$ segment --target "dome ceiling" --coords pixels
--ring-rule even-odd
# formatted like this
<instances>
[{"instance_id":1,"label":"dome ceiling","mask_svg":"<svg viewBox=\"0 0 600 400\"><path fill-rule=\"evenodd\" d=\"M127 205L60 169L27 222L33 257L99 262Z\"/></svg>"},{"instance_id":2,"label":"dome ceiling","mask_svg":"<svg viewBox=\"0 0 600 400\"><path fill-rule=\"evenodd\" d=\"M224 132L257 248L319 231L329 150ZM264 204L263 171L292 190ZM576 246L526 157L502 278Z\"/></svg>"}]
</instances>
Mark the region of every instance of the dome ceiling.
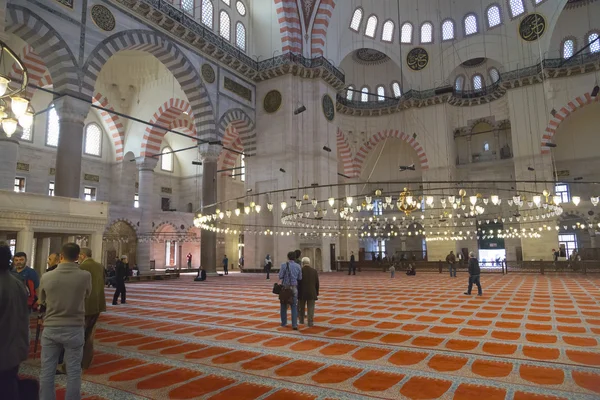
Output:
<instances>
[{"instance_id":1,"label":"dome ceiling","mask_svg":"<svg viewBox=\"0 0 600 400\"><path fill-rule=\"evenodd\" d=\"M384 63L388 61L389 57L385 54L377 50L369 48L362 48L353 52L352 57L354 61L360 64L367 65L376 65Z\"/></svg>"}]
</instances>

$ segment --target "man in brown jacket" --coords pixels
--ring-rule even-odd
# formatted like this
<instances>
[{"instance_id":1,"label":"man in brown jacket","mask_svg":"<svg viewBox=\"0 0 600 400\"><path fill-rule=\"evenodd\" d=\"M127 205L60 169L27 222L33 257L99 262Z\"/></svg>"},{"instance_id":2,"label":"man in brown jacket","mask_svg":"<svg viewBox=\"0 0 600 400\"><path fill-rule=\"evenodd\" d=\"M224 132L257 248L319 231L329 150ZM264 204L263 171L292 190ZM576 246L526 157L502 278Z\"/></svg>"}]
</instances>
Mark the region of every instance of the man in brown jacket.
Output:
<instances>
[{"instance_id":1,"label":"man in brown jacket","mask_svg":"<svg viewBox=\"0 0 600 400\"><path fill-rule=\"evenodd\" d=\"M307 256L302 259L302 280L300 281L298 293L299 301L298 307L299 309L299 323L304 325L305 308L307 304L308 307L308 327L312 327L314 314L315 303L318 299L319 289L319 280L317 271L310 266L310 260Z\"/></svg>"},{"instance_id":2,"label":"man in brown jacket","mask_svg":"<svg viewBox=\"0 0 600 400\"><path fill-rule=\"evenodd\" d=\"M90 367L93 357L93 343L95 330L95 326L101 312L106 312L106 303L104 289L104 267L99 263L92 259L92 251L88 248L82 248L80 254L79 259L80 269L90 272L92 279L92 288L90 296L85 300L85 342L83 352L82 367L84 370Z\"/></svg>"}]
</instances>

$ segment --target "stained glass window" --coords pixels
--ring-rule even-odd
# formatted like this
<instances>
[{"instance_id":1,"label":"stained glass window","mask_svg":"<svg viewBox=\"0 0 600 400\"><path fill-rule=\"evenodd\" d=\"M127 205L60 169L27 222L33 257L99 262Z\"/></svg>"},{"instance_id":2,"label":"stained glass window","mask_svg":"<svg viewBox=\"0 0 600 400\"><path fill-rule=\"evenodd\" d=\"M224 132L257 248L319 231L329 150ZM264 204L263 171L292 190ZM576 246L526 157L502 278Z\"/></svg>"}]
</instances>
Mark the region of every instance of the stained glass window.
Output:
<instances>
[{"instance_id":1,"label":"stained glass window","mask_svg":"<svg viewBox=\"0 0 600 400\"><path fill-rule=\"evenodd\" d=\"M378 101L384 101L385 99L385 90L383 86L378 86L377 89Z\"/></svg>"},{"instance_id":2,"label":"stained glass window","mask_svg":"<svg viewBox=\"0 0 600 400\"><path fill-rule=\"evenodd\" d=\"M350 85L351 86L348 86L346 95L346 99L351 101L352 99L353 101L354 91L354 86Z\"/></svg>"},{"instance_id":3,"label":"stained glass window","mask_svg":"<svg viewBox=\"0 0 600 400\"><path fill-rule=\"evenodd\" d=\"M220 14L220 23L219 30L220 36L224 38L229 41L231 36L231 24L229 15L225 11L221 11Z\"/></svg>"},{"instance_id":4,"label":"stained glass window","mask_svg":"<svg viewBox=\"0 0 600 400\"><path fill-rule=\"evenodd\" d=\"M49 109L47 116L47 122L46 145L48 146L57 147L59 139L59 118L56 109L53 107Z\"/></svg>"},{"instance_id":5,"label":"stained glass window","mask_svg":"<svg viewBox=\"0 0 600 400\"><path fill-rule=\"evenodd\" d=\"M246 49L246 30L244 26L239 20L236 24L236 46L241 49L245 51Z\"/></svg>"},{"instance_id":6,"label":"stained glass window","mask_svg":"<svg viewBox=\"0 0 600 400\"><path fill-rule=\"evenodd\" d=\"M202 0L202 23L212 29L213 27L213 5L211 1L212 0Z\"/></svg>"},{"instance_id":7,"label":"stained glass window","mask_svg":"<svg viewBox=\"0 0 600 400\"><path fill-rule=\"evenodd\" d=\"M591 53L595 53L600 52L600 42L599 35L597 32L593 32L588 35L588 44L590 44L589 48Z\"/></svg>"},{"instance_id":8,"label":"stained glass window","mask_svg":"<svg viewBox=\"0 0 600 400\"><path fill-rule=\"evenodd\" d=\"M393 84L392 82L392 88L394 95L394 97L398 98L401 97L401 90L400 86L398 82L394 82Z\"/></svg>"},{"instance_id":9,"label":"stained glass window","mask_svg":"<svg viewBox=\"0 0 600 400\"><path fill-rule=\"evenodd\" d=\"M442 27L442 40L451 40L455 38L455 33L454 22L451 20L447 20L443 22Z\"/></svg>"},{"instance_id":10,"label":"stained glass window","mask_svg":"<svg viewBox=\"0 0 600 400\"><path fill-rule=\"evenodd\" d=\"M238 0L236 4L236 8L238 12L241 16L245 16L246 14L246 8L244 4L240 1Z\"/></svg>"},{"instance_id":11,"label":"stained glass window","mask_svg":"<svg viewBox=\"0 0 600 400\"><path fill-rule=\"evenodd\" d=\"M501 16L500 9L497 5L493 5L488 8L487 13L487 17L488 27L492 28L501 24Z\"/></svg>"},{"instance_id":12,"label":"stained glass window","mask_svg":"<svg viewBox=\"0 0 600 400\"><path fill-rule=\"evenodd\" d=\"M472 81L473 89L476 90L481 90L483 87L483 79L481 75L477 74L473 76Z\"/></svg>"},{"instance_id":13,"label":"stained glass window","mask_svg":"<svg viewBox=\"0 0 600 400\"><path fill-rule=\"evenodd\" d=\"M394 22L390 20L389 20L385 22L383 26L381 40L385 42L392 42L393 38L394 28Z\"/></svg>"},{"instance_id":14,"label":"stained glass window","mask_svg":"<svg viewBox=\"0 0 600 400\"><path fill-rule=\"evenodd\" d=\"M476 34L478 31L478 27L477 18L475 14L470 14L465 17L464 22L464 27L465 33L468 37L468 35Z\"/></svg>"},{"instance_id":15,"label":"stained glass window","mask_svg":"<svg viewBox=\"0 0 600 400\"><path fill-rule=\"evenodd\" d=\"M367 102L369 99L369 91L368 87L363 87L361 91L361 101L363 102Z\"/></svg>"},{"instance_id":16,"label":"stained glass window","mask_svg":"<svg viewBox=\"0 0 600 400\"><path fill-rule=\"evenodd\" d=\"M492 83L496 83L500 78L500 76L498 70L495 68L491 68L489 72L489 75Z\"/></svg>"},{"instance_id":17,"label":"stained glass window","mask_svg":"<svg viewBox=\"0 0 600 400\"><path fill-rule=\"evenodd\" d=\"M514 18L524 13L525 11L523 0L509 0L509 6L512 18Z\"/></svg>"},{"instance_id":18,"label":"stained glass window","mask_svg":"<svg viewBox=\"0 0 600 400\"><path fill-rule=\"evenodd\" d=\"M464 77L462 76L458 76L455 81L455 90L458 91L462 91L464 86Z\"/></svg>"},{"instance_id":19,"label":"stained glass window","mask_svg":"<svg viewBox=\"0 0 600 400\"><path fill-rule=\"evenodd\" d=\"M431 43L433 39L433 26L431 23L427 22L422 24L421 29L421 43Z\"/></svg>"},{"instance_id":20,"label":"stained glass window","mask_svg":"<svg viewBox=\"0 0 600 400\"><path fill-rule=\"evenodd\" d=\"M373 15L368 18L365 30L365 35L369 37L375 37L375 34L378 20L376 16Z\"/></svg>"},{"instance_id":21,"label":"stained glass window","mask_svg":"<svg viewBox=\"0 0 600 400\"><path fill-rule=\"evenodd\" d=\"M563 46L563 59L567 59L573 56L575 48L575 44L573 39L568 39L564 41Z\"/></svg>"},{"instance_id":22,"label":"stained glass window","mask_svg":"<svg viewBox=\"0 0 600 400\"><path fill-rule=\"evenodd\" d=\"M401 33L401 42L404 43L411 43L412 41L412 32L413 28L411 24L407 22L402 26Z\"/></svg>"},{"instance_id":23,"label":"stained glass window","mask_svg":"<svg viewBox=\"0 0 600 400\"><path fill-rule=\"evenodd\" d=\"M102 131L98 124L92 123L87 126L86 129L84 145L84 153L88 155L101 156Z\"/></svg>"},{"instance_id":24,"label":"stained glass window","mask_svg":"<svg viewBox=\"0 0 600 400\"><path fill-rule=\"evenodd\" d=\"M350 25L350 29L351 29L358 32L359 30L360 25L362 21L363 14L363 10L361 8L357 8L354 12Z\"/></svg>"}]
</instances>

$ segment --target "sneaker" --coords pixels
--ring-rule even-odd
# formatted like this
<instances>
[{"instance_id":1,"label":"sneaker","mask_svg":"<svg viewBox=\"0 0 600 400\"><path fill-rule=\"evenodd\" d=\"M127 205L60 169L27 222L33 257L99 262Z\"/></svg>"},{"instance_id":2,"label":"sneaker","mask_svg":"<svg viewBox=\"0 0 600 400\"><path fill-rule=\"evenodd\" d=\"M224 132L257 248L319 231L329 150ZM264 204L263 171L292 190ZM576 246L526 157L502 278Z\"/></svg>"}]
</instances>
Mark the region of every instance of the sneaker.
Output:
<instances>
[{"instance_id":1,"label":"sneaker","mask_svg":"<svg viewBox=\"0 0 600 400\"><path fill-rule=\"evenodd\" d=\"M462 293L465 295L472 295L470 293L466 292Z\"/></svg>"}]
</instances>

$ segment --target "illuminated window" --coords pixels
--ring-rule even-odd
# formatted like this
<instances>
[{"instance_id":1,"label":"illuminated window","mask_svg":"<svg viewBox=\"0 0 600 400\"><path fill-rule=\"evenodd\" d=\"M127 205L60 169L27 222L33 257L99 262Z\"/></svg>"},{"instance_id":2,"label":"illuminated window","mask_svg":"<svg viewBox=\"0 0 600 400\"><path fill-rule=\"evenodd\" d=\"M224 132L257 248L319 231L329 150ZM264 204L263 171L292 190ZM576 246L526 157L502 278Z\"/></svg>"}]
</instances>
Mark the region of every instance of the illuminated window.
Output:
<instances>
[{"instance_id":1,"label":"illuminated window","mask_svg":"<svg viewBox=\"0 0 600 400\"><path fill-rule=\"evenodd\" d=\"M24 141L32 142L33 140L33 123L30 127L26 128L20 128L21 130L21 140Z\"/></svg>"},{"instance_id":2,"label":"illuminated window","mask_svg":"<svg viewBox=\"0 0 600 400\"><path fill-rule=\"evenodd\" d=\"M385 42L392 42L393 38L394 28L394 22L390 20L388 20L383 24L381 40Z\"/></svg>"},{"instance_id":3,"label":"illuminated window","mask_svg":"<svg viewBox=\"0 0 600 400\"><path fill-rule=\"evenodd\" d=\"M134 196L134 208L139 208L139 195L137 192Z\"/></svg>"},{"instance_id":4,"label":"illuminated window","mask_svg":"<svg viewBox=\"0 0 600 400\"><path fill-rule=\"evenodd\" d=\"M525 12L525 10L523 0L509 0L509 7L511 15L512 19L513 18L517 17Z\"/></svg>"},{"instance_id":5,"label":"illuminated window","mask_svg":"<svg viewBox=\"0 0 600 400\"><path fill-rule=\"evenodd\" d=\"M563 42L562 51L562 55L564 59L567 59L572 57L574 53L575 49L575 43L573 39L568 39Z\"/></svg>"},{"instance_id":6,"label":"illuminated window","mask_svg":"<svg viewBox=\"0 0 600 400\"><path fill-rule=\"evenodd\" d=\"M366 36L374 38L377 26L378 21L377 16L373 15L368 18L366 25L365 32Z\"/></svg>"},{"instance_id":7,"label":"illuminated window","mask_svg":"<svg viewBox=\"0 0 600 400\"><path fill-rule=\"evenodd\" d=\"M600 52L600 42L599 33L595 32L589 34L587 39L588 39L589 48L591 53L595 53Z\"/></svg>"},{"instance_id":8,"label":"illuminated window","mask_svg":"<svg viewBox=\"0 0 600 400\"><path fill-rule=\"evenodd\" d=\"M472 81L473 89L476 90L481 90L483 87L483 78L481 75L477 74L473 76Z\"/></svg>"},{"instance_id":9,"label":"illuminated window","mask_svg":"<svg viewBox=\"0 0 600 400\"><path fill-rule=\"evenodd\" d=\"M84 153L88 155L100 156L101 154L102 135L102 131L99 125L94 123L90 123L86 128L84 143Z\"/></svg>"},{"instance_id":10,"label":"illuminated window","mask_svg":"<svg viewBox=\"0 0 600 400\"><path fill-rule=\"evenodd\" d=\"M577 250L578 248L577 242L577 238L575 234L559 234L558 237L559 243L559 247L563 247L560 245L564 245L567 254L565 255L569 256L572 254L573 250Z\"/></svg>"},{"instance_id":11,"label":"illuminated window","mask_svg":"<svg viewBox=\"0 0 600 400\"><path fill-rule=\"evenodd\" d=\"M55 184L55 183L51 181L48 186L48 195L50 196L54 196Z\"/></svg>"},{"instance_id":12,"label":"illuminated window","mask_svg":"<svg viewBox=\"0 0 600 400\"><path fill-rule=\"evenodd\" d=\"M21 177L16 177L14 180L14 191L17 192L25 192L25 178Z\"/></svg>"},{"instance_id":13,"label":"illuminated window","mask_svg":"<svg viewBox=\"0 0 600 400\"><path fill-rule=\"evenodd\" d=\"M570 193L568 184L564 183L556 183L555 186L555 194L561 197L561 202L564 203L568 203L570 200Z\"/></svg>"},{"instance_id":14,"label":"illuminated window","mask_svg":"<svg viewBox=\"0 0 600 400\"><path fill-rule=\"evenodd\" d=\"M231 36L231 27L230 18L226 11L221 11L220 13L220 17L219 30L220 36L229 41Z\"/></svg>"},{"instance_id":15,"label":"illuminated window","mask_svg":"<svg viewBox=\"0 0 600 400\"><path fill-rule=\"evenodd\" d=\"M245 52L246 48L246 30L244 26L241 22L237 22L236 25L236 46Z\"/></svg>"},{"instance_id":16,"label":"illuminated window","mask_svg":"<svg viewBox=\"0 0 600 400\"><path fill-rule=\"evenodd\" d=\"M465 35L469 36L478 33L478 25L477 18L475 14L470 14L465 17L464 22L464 27Z\"/></svg>"},{"instance_id":17,"label":"illuminated window","mask_svg":"<svg viewBox=\"0 0 600 400\"><path fill-rule=\"evenodd\" d=\"M363 15L363 11L361 8L357 8L354 12L350 25L350 29L351 29L358 32L361 24Z\"/></svg>"},{"instance_id":18,"label":"illuminated window","mask_svg":"<svg viewBox=\"0 0 600 400\"><path fill-rule=\"evenodd\" d=\"M378 216L382 215L383 213L383 205L382 200L375 200L373 206L373 215Z\"/></svg>"},{"instance_id":19,"label":"illuminated window","mask_svg":"<svg viewBox=\"0 0 600 400\"><path fill-rule=\"evenodd\" d=\"M487 19L488 27L491 28L497 26L501 24L501 15L500 8L496 5L491 5L487 10Z\"/></svg>"},{"instance_id":20,"label":"illuminated window","mask_svg":"<svg viewBox=\"0 0 600 400\"><path fill-rule=\"evenodd\" d=\"M185 12L192 15L194 14L194 0L181 0L181 9Z\"/></svg>"},{"instance_id":21,"label":"illuminated window","mask_svg":"<svg viewBox=\"0 0 600 400\"><path fill-rule=\"evenodd\" d=\"M491 68L489 71L489 73L490 79L492 83L496 83L500 78L500 76L498 70L495 68Z\"/></svg>"},{"instance_id":22,"label":"illuminated window","mask_svg":"<svg viewBox=\"0 0 600 400\"><path fill-rule=\"evenodd\" d=\"M383 86L378 86L377 89L378 101L384 101L385 99L385 90Z\"/></svg>"},{"instance_id":23,"label":"illuminated window","mask_svg":"<svg viewBox=\"0 0 600 400\"><path fill-rule=\"evenodd\" d=\"M413 28L411 23L407 22L407 23L403 24L401 31L401 42L404 43L412 43L412 32Z\"/></svg>"},{"instance_id":24,"label":"illuminated window","mask_svg":"<svg viewBox=\"0 0 600 400\"><path fill-rule=\"evenodd\" d=\"M455 81L455 90L458 92L463 90L464 86L464 76L460 75L462 76L458 76Z\"/></svg>"},{"instance_id":25,"label":"illuminated window","mask_svg":"<svg viewBox=\"0 0 600 400\"><path fill-rule=\"evenodd\" d=\"M346 99L351 101L352 99L353 101L354 91L354 87L351 85L352 86L348 86L346 95Z\"/></svg>"},{"instance_id":26,"label":"illuminated window","mask_svg":"<svg viewBox=\"0 0 600 400\"><path fill-rule=\"evenodd\" d=\"M238 0L236 4L236 8L238 12L241 16L245 16L246 14L246 8L244 4L240 1Z\"/></svg>"},{"instance_id":27,"label":"illuminated window","mask_svg":"<svg viewBox=\"0 0 600 400\"><path fill-rule=\"evenodd\" d=\"M47 146L56 147L58 146L59 136L59 118L56 109L53 107L49 109L47 116L47 123L46 144Z\"/></svg>"},{"instance_id":28,"label":"illuminated window","mask_svg":"<svg viewBox=\"0 0 600 400\"><path fill-rule=\"evenodd\" d=\"M246 174L245 167L245 156L243 153L240 157L240 168L241 166L240 173L240 180L243 182L245 182L245 177L246 179L245 172Z\"/></svg>"},{"instance_id":29,"label":"illuminated window","mask_svg":"<svg viewBox=\"0 0 600 400\"><path fill-rule=\"evenodd\" d=\"M392 85L392 89L394 96L394 97L398 98L401 97L401 88L398 82L393 82Z\"/></svg>"},{"instance_id":30,"label":"illuminated window","mask_svg":"<svg viewBox=\"0 0 600 400\"><path fill-rule=\"evenodd\" d=\"M483 150L484 152L488 152L490 150L489 143L487 142L485 142L483 146Z\"/></svg>"},{"instance_id":31,"label":"illuminated window","mask_svg":"<svg viewBox=\"0 0 600 400\"><path fill-rule=\"evenodd\" d=\"M369 98L369 91L368 87L363 87L361 91L361 101L363 102L367 102Z\"/></svg>"},{"instance_id":32,"label":"illuminated window","mask_svg":"<svg viewBox=\"0 0 600 400\"><path fill-rule=\"evenodd\" d=\"M213 5L211 1L212 0L202 0L202 23L212 29L213 27Z\"/></svg>"},{"instance_id":33,"label":"illuminated window","mask_svg":"<svg viewBox=\"0 0 600 400\"><path fill-rule=\"evenodd\" d=\"M173 156L172 149L169 147L164 147L161 153L161 168L162 170L172 172L173 170Z\"/></svg>"},{"instance_id":34,"label":"illuminated window","mask_svg":"<svg viewBox=\"0 0 600 400\"><path fill-rule=\"evenodd\" d=\"M87 201L96 201L96 188L90 187L84 187L84 200Z\"/></svg>"},{"instance_id":35,"label":"illuminated window","mask_svg":"<svg viewBox=\"0 0 600 400\"><path fill-rule=\"evenodd\" d=\"M455 31L454 22L451 20L447 20L443 22L442 27L442 40L453 40L455 37Z\"/></svg>"},{"instance_id":36,"label":"illuminated window","mask_svg":"<svg viewBox=\"0 0 600 400\"><path fill-rule=\"evenodd\" d=\"M433 39L433 26L431 23L427 22L422 24L421 29L421 43L432 43Z\"/></svg>"}]
</instances>

